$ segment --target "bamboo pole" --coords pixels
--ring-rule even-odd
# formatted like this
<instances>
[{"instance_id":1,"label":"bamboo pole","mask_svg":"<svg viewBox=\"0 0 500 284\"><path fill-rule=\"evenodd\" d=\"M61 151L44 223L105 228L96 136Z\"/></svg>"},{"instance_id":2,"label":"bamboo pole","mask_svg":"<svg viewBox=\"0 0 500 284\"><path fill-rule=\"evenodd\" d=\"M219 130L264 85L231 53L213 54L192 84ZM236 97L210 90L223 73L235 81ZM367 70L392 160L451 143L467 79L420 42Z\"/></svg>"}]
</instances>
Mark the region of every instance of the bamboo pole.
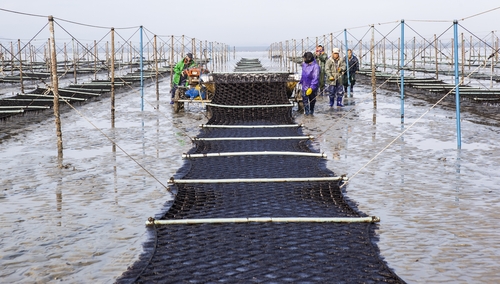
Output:
<instances>
[{"instance_id":1,"label":"bamboo pole","mask_svg":"<svg viewBox=\"0 0 500 284\"><path fill-rule=\"evenodd\" d=\"M469 48L468 63L468 69L471 70L472 53L473 53L472 36L470 36Z\"/></svg>"},{"instance_id":2,"label":"bamboo pole","mask_svg":"<svg viewBox=\"0 0 500 284\"><path fill-rule=\"evenodd\" d=\"M34 46L30 44L29 45L29 63L31 70L33 70L34 64Z\"/></svg>"},{"instance_id":3,"label":"bamboo pole","mask_svg":"<svg viewBox=\"0 0 500 284\"><path fill-rule=\"evenodd\" d=\"M72 46L73 56L73 72L74 82L76 85L77 81L77 55L78 57L77 47L75 47L75 41L76 40L72 39L72 43L73 47Z\"/></svg>"},{"instance_id":4,"label":"bamboo pole","mask_svg":"<svg viewBox=\"0 0 500 284\"><path fill-rule=\"evenodd\" d=\"M413 46L412 57L413 73L413 77L415 77L416 71L416 38L414 35L413 40Z\"/></svg>"},{"instance_id":5,"label":"bamboo pole","mask_svg":"<svg viewBox=\"0 0 500 284\"><path fill-rule=\"evenodd\" d=\"M47 72L49 73L51 72L50 57L50 50L49 52L50 46L50 38L48 38L46 44L44 44L44 60Z\"/></svg>"},{"instance_id":6,"label":"bamboo pole","mask_svg":"<svg viewBox=\"0 0 500 284\"><path fill-rule=\"evenodd\" d=\"M333 51L333 35L334 34L330 33L330 52Z\"/></svg>"},{"instance_id":7,"label":"bamboo pole","mask_svg":"<svg viewBox=\"0 0 500 284\"><path fill-rule=\"evenodd\" d=\"M286 61L285 67L286 65L286 71L289 72L290 72L290 51L289 42L287 39L286 44L286 52L285 63Z\"/></svg>"},{"instance_id":8,"label":"bamboo pole","mask_svg":"<svg viewBox=\"0 0 500 284\"><path fill-rule=\"evenodd\" d=\"M372 27L372 33L370 49L370 53L371 71L371 75L372 91L374 106L376 109L376 82L375 67L376 69L375 62L374 54L375 42L374 31L374 27L372 24L371 29Z\"/></svg>"},{"instance_id":9,"label":"bamboo pole","mask_svg":"<svg viewBox=\"0 0 500 284\"><path fill-rule=\"evenodd\" d=\"M115 32L114 28L111 28L111 47L110 66L111 74L110 78L111 86L111 125L113 129L115 125L115 48L114 41L115 43L114 35L115 37Z\"/></svg>"},{"instance_id":10,"label":"bamboo pole","mask_svg":"<svg viewBox=\"0 0 500 284\"><path fill-rule=\"evenodd\" d=\"M465 61L465 46L464 35L465 34L461 33L461 46L460 44L461 52L461 81L464 85L465 84L464 79L465 81L465 74L464 67Z\"/></svg>"},{"instance_id":11,"label":"bamboo pole","mask_svg":"<svg viewBox=\"0 0 500 284\"><path fill-rule=\"evenodd\" d=\"M360 40L359 43L359 65L361 68L363 60L364 57L362 53L362 40Z\"/></svg>"},{"instance_id":12,"label":"bamboo pole","mask_svg":"<svg viewBox=\"0 0 500 284\"><path fill-rule=\"evenodd\" d=\"M200 50L199 48L200 58L199 56L200 60L201 61L203 62L203 41L200 40ZM203 67L203 64L202 65Z\"/></svg>"},{"instance_id":13,"label":"bamboo pole","mask_svg":"<svg viewBox=\"0 0 500 284\"><path fill-rule=\"evenodd\" d=\"M83 57L85 58L83 59L87 61L87 63L89 63L91 55L90 50L91 52L91 50L88 43L87 43L85 47L85 48L84 52L85 50Z\"/></svg>"},{"instance_id":14,"label":"bamboo pole","mask_svg":"<svg viewBox=\"0 0 500 284\"><path fill-rule=\"evenodd\" d=\"M180 179L176 180L172 177L169 181L170 184L210 184L233 183L262 183L301 182L318 182L341 181L348 181L348 178L344 176L337 176L335 177L318 177L284 178L245 178L223 179Z\"/></svg>"},{"instance_id":15,"label":"bamboo pole","mask_svg":"<svg viewBox=\"0 0 500 284\"><path fill-rule=\"evenodd\" d=\"M182 35L181 40L181 55L184 56L185 56L185 45L184 43L185 37L186 36Z\"/></svg>"},{"instance_id":16,"label":"bamboo pole","mask_svg":"<svg viewBox=\"0 0 500 284\"><path fill-rule=\"evenodd\" d=\"M195 38L192 38L191 41L191 47L193 56L196 58L197 57L195 57L197 53L196 49L196 45Z\"/></svg>"},{"instance_id":17,"label":"bamboo pole","mask_svg":"<svg viewBox=\"0 0 500 284\"><path fill-rule=\"evenodd\" d=\"M24 93L23 75L22 62L22 52L20 39L18 39L18 52L19 68L20 82L21 92Z\"/></svg>"},{"instance_id":18,"label":"bamboo pole","mask_svg":"<svg viewBox=\"0 0 500 284\"><path fill-rule=\"evenodd\" d=\"M98 54L97 42L98 41L94 40L94 80L97 80L97 74L98 70L97 66Z\"/></svg>"},{"instance_id":19,"label":"bamboo pole","mask_svg":"<svg viewBox=\"0 0 500 284\"><path fill-rule=\"evenodd\" d=\"M437 37L435 33L434 35L434 42L435 60L435 72L436 80L440 79L439 78L439 74L438 61L438 54Z\"/></svg>"},{"instance_id":20,"label":"bamboo pole","mask_svg":"<svg viewBox=\"0 0 500 284\"><path fill-rule=\"evenodd\" d=\"M2 44L0 44L0 53L1 67L0 71L3 72L4 70L4 54L3 50L4 48Z\"/></svg>"},{"instance_id":21,"label":"bamboo pole","mask_svg":"<svg viewBox=\"0 0 500 284\"><path fill-rule=\"evenodd\" d=\"M499 40L498 36L496 36L495 43L495 51L498 51L499 49ZM495 66L498 62L498 52L495 52ZM495 68L495 72L496 74L496 70Z\"/></svg>"},{"instance_id":22,"label":"bamboo pole","mask_svg":"<svg viewBox=\"0 0 500 284\"><path fill-rule=\"evenodd\" d=\"M146 225L177 225L200 224L211 224L234 223L266 223L270 222L277 223L345 223L369 223L380 222L380 218L376 216L371 216L369 217L260 217L238 218L218 218L196 219L184 219L162 220L156 220L151 218L146 221Z\"/></svg>"},{"instance_id":23,"label":"bamboo pole","mask_svg":"<svg viewBox=\"0 0 500 284\"><path fill-rule=\"evenodd\" d=\"M393 67L394 67L395 63L394 65L394 43L393 45L391 41L391 62L390 66Z\"/></svg>"},{"instance_id":24,"label":"bamboo pole","mask_svg":"<svg viewBox=\"0 0 500 284\"><path fill-rule=\"evenodd\" d=\"M218 54L217 50L218 44L217 42L213 42L212 44L212 48L213 62L213 67L215 71L219 71L218 68L218 64L217 66L218 60Z\"/></svg>"},{"instance_id":25,"label":"bamboo pole","mask_svg":"<svg viewBox=\"0 0 500 284\"><path fill-rule=\"evenodd\" d=\"M421 56L423 63L424 68L426 65L426 46L425 41L426 40L422 39L422 44L421 42L422 50L422 54L421 52L422 56Z\"/></svg>"},{"instance_id":26,"label":"bamboo pole","mask_svg":"<svg viewBox=\"0 0 500 284\"><path fill-rule=\"evenodd\" d=\"M67 51L67 46L65 42L64 44L64 69L67 70L67 62L68 58Z\"/></svg>"},{"instance_id":27,"label":"bamboo pole","mask_svg":"<svg viewBox=\"0 0 500 284\"><path fill-rule=\"evenodd\" d=\"M63 148L63 144L61 124L59 109L59 98L58 87L57 64L56 50L54 28L53 17L49 16L50 44L51 56L52 86L52 90L54 97L53 106L54 104L54 112L56 128L58 155L59 166L62 166Z\"/></svg>"},{"instance_id":28,"label":"bamboo pole","mask_svg":"<svg viewBox=\"0 0 500 284\"><path fill-rule=\"evenodd\" d=\"M265 140L310 140L314 139L314 136L310 135L306 136L290 136L268 137L229 137L207 138L200 138L196 137L191 140L195 141L244 141Z\"/></svg>"},{"instance_id":29,"label":"bamboo pole","mask_svg":"<svg viewBox=\"0 0 500 284\"><path fill-rule=\"evenodd\" d=\"M493 88L493 83L494 65L494 56L493 56L495 53L494 45L495 47L494 40L494 31L492 31L492 42L491 46L492 48L491 59L490 82L490 89Z\"/></svg>"},{"instance_id":30,"label":"bamboo pole","mask_svg":"<svg viewBox=\"0 0 500 284\"><path fill-rule=\"evenodd\" d=\"M129 59L130 71L132 74L133 70L133 50L132 41L130 41L129 44Z\"/></svg>"},{"instance_id":31,"label":"bamboo pole","mask_svg":"<svg viewBox=\"0 0 500 284\"><path fill-rule=\"evenodd\" d=\"M301 156L310 157L327 158L327 155L323 153L316 153L300 152L278 151L256 151L252 152L223 152L215 153L193 154L187 154L185 153L181 155L183 159L199 158L212 157L222 157L245 156Z\"/></svg>"},{"instance_id":32,"label":"bamboo pole","mask_svg":"<svg viewBox=\"0 0 500 284\"><path fill-rule=\"evenodd\" d=\"M159 101L159 78L158 63L157 44L157 37L158 36L154 35L154 40L153 42L154 46L153 51L153 55L155 66L155 73L156 95L157 101Z\"/></svg>"},{"instance_id":33,"label":"bamboo pole","mask_svg":"<svg viewBox=\"0 0 500 284\"><path fill-rule=\"evenodd\" d=\"M208 66L210 61L208 57L208 52L209 44L206 39L205 42L205 47L203 51L203 53L206 64L207 70L208 68Z\"/></svg>"},{"instance_id":34,"label":"bamboo pole","mask_svg":"<svg viewBox=\"0 0 500 284\"><path fill-rule=\"evenodd\" d=\"M383 41L383 48L382 52L383 62L383 69L385 73L386 69L386 39L384 36Z\"/></svg>"},{"instance_id":35,"label":"bamboo pole","mask_svg":"<svg viewBox=\"0 0 500 284\"><path fill-rule=\"evenodd\" d=\"M174 37L172 34L171 39L170 56L169 64L170 66L170 85L172 89L173 83L173 72L174 64L175 64L173 60L174 60ZM174 94L172 94L171 93L172 99Z\"/></svg>"},{"instance_id":36,"label":"bamboo pole","mask_svg":"<svg viewBox=\"0 0 500 284\"><path fill-rule=\"evenodd\" d=\"M293 39L293 46L294 44L293 55L294 61L293 68L292 72L298 72L297 59L296 61L297 56L297 52L296 39Z\"/></svg>"},{"instance_id":37,"label":"bamboo pole","mask_svg":"<svg viewBox=\"0 0 500 284\"><path fill-rule=\"evenodd\" d=\"M120 55L120 59L122 63L124 63L125 57L124 55L125 51L125 43L124 46L123 46L119 49L121 50ZM120 46L120 42L118 42L119 47Z\"/></svg>"},{"instance_id":38,"label":"bamboo pole","mask_svg":"<svg viewBox=\"0 0 500 284\"><path fill-rule=\"evenodd\" d=\"M305 52L304 47L304 39L301 39L301 58Z\"/></svg>"},{"instance_id":39,"label":"bamboo pole","mask_svg":"<svg viewBox=\"0 0 500 284\"><path fill-rule=\"evenodd\" d=\"M454 55L455 50L454 49L454 38L451 38L451 55L453 56L449 56L451 57L451 65L454 65L455 63L453 53Z\"/></svg>"},{"instance_id":40,"label":"bamboo pole","mask_svg":"<svg viewBox=\"0 0 500 284\"><path fill-rule=\"evenodd\" d=\"M488 56L487 54L487 50L488 44L487 46L486 42L483 44L484 48L484 61L487 61L488 57L487 59Z\"/></svg>"},{"instance_id":41,"label":"bamboo pole","mask_svg":"<svg viewBox=\"0 0 500 284\"><path fill-rule=\"evenodd\" d=\"M284 64L284 60L283 56L284 58L283 46L283 42L280 42L279 48L280 56L280 70L282 70Z\"/></svg>"},{"instance_id":42,"label":"bamboo pole","mask_svg":"<svg viewBox=\"0 0 500 284\"><path fill-rule=\"evenodd\" d=\"M150 48L149 49L150 43L148 42L150 41L146 42L146 46L147 60L149 62L151 61L151 57Z\"/></svg>"},{"instance_id":43,"label":"bamboo pole","mask_svg":"<svg viewBox=\"0 0 500 284\"><path fill-rule=\"evenodd\" d=\"M285 107L293 107L293 103L287 104L268 105L228 105L214 104L210 103L206 105L209 106L211 106L225 108L266 108Z\"/></svg>"},{"instance_id":44,"label":"bamboo pole","mask_svg":"<svg viewBox=\"0 0 500 284\"><path fill-rule=\"evenodd\" d=\"M301 127L304 125L302 124L296 124L276 125L224 125L206 124L201 124L200 127L205 128L244 128L242 129L249 128L286 128L293 127L291 128L297 127Z\"/></svg>"},{"instance_id":45,"label":"bamboo pole","mask_svg":"<svg viewBox=\"0 0 500 284\"><path fill-rule=\"evenodd\" d=\"M401 57L401 38L398 38L398 49L396 49L400 52L397 52L397 65L396 65L398 70L402 70L400 69L402 68L400 59Z\"/></svg>"},{"instance_id":46,"label":"bamboo pole","mask_svg":"<svg viewBox=\"0 0 500 284\"><path fill-rule=\"evenodd\" d=\"M14 73L14 50L13 43L12 41L10 42L11 48L11 75L15 74Z\"/></svg>"}]
</instances>

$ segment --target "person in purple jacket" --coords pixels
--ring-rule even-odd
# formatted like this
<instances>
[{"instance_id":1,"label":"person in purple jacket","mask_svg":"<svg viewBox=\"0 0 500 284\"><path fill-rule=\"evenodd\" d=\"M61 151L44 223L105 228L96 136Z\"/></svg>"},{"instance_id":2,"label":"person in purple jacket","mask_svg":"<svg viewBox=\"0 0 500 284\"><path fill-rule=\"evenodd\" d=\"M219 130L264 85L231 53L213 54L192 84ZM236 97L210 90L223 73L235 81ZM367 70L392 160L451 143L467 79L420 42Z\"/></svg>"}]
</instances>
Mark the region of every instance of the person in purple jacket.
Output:
<instances>
[{"instance_id":1,"label":"person in purple jacket","mask_svg":"<svg viewBox=\"0 0 500 284\"><path fill-rule=\"evenodd\" d=\"M302 75L299 83L301 84L302 88L302 97L305 111L305 115L314 115L314 107L316 102L316 98L319 85L320 70L319 66L314 58L314 55L310 52L305 52L303 56L302 71Z\"/></svg>"}]
</instances>

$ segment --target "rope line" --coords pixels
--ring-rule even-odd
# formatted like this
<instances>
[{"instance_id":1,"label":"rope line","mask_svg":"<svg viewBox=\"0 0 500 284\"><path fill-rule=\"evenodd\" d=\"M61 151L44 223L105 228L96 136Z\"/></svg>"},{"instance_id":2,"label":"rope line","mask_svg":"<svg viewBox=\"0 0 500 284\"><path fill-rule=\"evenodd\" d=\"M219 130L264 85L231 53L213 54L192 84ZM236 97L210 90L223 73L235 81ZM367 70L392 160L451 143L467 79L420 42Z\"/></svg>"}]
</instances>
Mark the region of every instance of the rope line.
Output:
<instances>
[{"instance_id":1,"label":"rope line","mask_svg":"<svg viewBox=\"0 0 500 284\"><path fill-rule=\"evenodd\" d=\"M64 98L60 97L67 105L75 111L83 118L89 123L105 137L119 149L128 157L133 161L148 174L167 190L170 191L169 187L165 185L154 175L149 171L140 163L135 159L126 151L103 131L92 122L84 115L77 109ZM53 93L54 93L52 88L49 90Z\"/></svg>"},{"instance_id":2,"label":"rope line","mask_svg":"<svg viewBox=\"0 0 500 284\"><path fill-rule=\"evenodd\" d=\"M344 183L340 185L340 188L344 187L356 176L365 168L379 156L384 152L397 140L402 136L418 122L428 113L443 101L450 94L455 91L457 87L463 83L463 80L460 80L458 84L454 86L451 90L435 103L426 111L419 117L407 128L398 135L388 144L357 171L351 176L350 176L349 180ZM470 76L475 73L482 67L480 66L479 66L473 70L466 78L469 79ZM486 60L484 63L486 67Z\"/></svg>"},{"instance_id":3,"label":"rope line","mask_svg":"<svg viewBox=\"0 0 500 284\"><path fill-rule=\"evenodd\" d=\"M0 10L11 13L23 15L29 16L38 17L48 18L48 16L43 15L33 14L21 12L10 10L2 8L0 8Z\"/></svg>"},{"instance_id":4,"label":"rope line","mask_svg":"<svg viewBox=\"0 0 500 284\"><path fill-rule=\"evenodd\" d=\"M475 14L461 19L461 21L462 21L478 16L484 14L500 9L500 6L489 10L486 10L486 11Z\"/></svg>"}]
</instances>

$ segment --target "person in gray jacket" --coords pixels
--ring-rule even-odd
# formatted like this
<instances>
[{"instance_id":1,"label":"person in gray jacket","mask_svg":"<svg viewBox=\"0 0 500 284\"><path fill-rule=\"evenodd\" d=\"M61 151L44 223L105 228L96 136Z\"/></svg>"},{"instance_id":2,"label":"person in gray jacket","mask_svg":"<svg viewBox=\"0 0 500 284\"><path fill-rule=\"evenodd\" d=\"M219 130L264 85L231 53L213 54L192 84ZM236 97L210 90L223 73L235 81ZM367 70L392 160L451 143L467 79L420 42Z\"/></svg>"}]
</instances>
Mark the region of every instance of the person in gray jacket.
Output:
<instances>
[{"instance_id":1,"label":"person in gray jacket","mask_svg":"<svg viewBox=\"0 0 500 284\"><path fill-rule=\"evenodd\" d=\"M333 48L332 55L327 61L325 67L326 79L327 85L326 91L329 96L329 104L332 108L335 104L338 106L343 107L342 101L344 93L344 90L342 82L342 76L346 70L346 65L345 60L340 57L340 52L339 48Z\"/></svg>"}]
</instances>

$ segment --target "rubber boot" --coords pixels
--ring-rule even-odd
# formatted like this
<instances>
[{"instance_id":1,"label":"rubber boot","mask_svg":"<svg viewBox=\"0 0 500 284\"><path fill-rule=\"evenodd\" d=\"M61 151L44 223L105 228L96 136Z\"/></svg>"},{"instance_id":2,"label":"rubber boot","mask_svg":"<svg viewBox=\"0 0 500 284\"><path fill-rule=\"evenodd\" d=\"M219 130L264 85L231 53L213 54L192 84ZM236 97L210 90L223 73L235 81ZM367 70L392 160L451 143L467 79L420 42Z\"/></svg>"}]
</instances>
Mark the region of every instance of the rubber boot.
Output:
<instances>
[{"instance_id":1,"label":"rubber boot","mask_svg":"<svg viewBox=\"0 0 500 284\"><path fill-rule=\"evenodd\" d=\"M303 97L304 113L306 116L310 114L310 105L309 98L305 96Z\"/></svg>"},{"instance_id":2,"label":"rubber boot","mask_svg":"<svg viewBox=\"0 0 500 284\"><path fill-rule=\"evenodd\" d=\"M338 95L340 96L337 96L337 106L342 107L344 106L342 103L343 96L342 95Z\"/></svg>"},{"instance_id":3,"label":"rubber boot","mask_svg":"<svg viewBox=\"0 0 500 284\"><path fill-rule=\"evenodd\" d=\"M329 106L332 107L334 106L335 102L335 96L329 95Z\"/></svg>"}]
</instances>

